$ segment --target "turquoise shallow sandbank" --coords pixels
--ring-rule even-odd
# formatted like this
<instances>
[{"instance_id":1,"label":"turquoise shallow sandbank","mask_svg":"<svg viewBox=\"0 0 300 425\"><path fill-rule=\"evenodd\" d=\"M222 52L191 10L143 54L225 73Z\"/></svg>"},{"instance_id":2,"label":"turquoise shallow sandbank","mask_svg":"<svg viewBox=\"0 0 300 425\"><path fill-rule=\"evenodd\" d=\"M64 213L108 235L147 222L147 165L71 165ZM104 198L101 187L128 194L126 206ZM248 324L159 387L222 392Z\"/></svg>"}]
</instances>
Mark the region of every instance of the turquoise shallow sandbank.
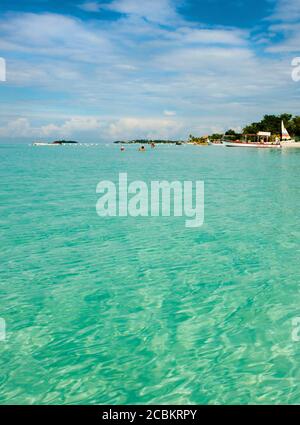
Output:
<instances>
[{"instance_id":1,"label":"turquoise shallow sandbank","mask_svg":"<svg viewBox=\"0 0 300 425\"><path fill-rule=\"evenodd\" d=\"M0 316L6 320L7 336L0 344L0 404L87 404L98 403L139 404L144 403L171 404L300 403L300 343L292 340L292 320L300 315L299 267L300 209L300 152L236 149L189 146L159 146L142 154L137 151L137 146L127 147L123 153L114 145L43 148L8 144L0 146L1 204ZM96 213L96 185L101 179L117 181L119 172L127 172L129 180L205 180L205 224L202 228L186 229L183 218L99 218Z\"/></svg>"}]
</instances>

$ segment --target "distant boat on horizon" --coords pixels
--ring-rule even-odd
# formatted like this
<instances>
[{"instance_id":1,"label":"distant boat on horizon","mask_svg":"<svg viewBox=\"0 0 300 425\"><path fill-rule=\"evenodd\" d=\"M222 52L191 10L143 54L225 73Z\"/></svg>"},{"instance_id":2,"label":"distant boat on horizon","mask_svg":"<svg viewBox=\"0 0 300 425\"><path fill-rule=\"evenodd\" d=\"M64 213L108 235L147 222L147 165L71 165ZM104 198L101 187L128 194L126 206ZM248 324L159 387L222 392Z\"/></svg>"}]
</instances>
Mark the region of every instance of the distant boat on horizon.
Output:
<instances>
[{"instance_id":1,"label":"distant boat on horizon","mask_svg":"<svg viewBox=\"0 0 300 425\"><path fill-rule=\"evenodd\" d=\"M33 141L32 146L60 146L57 144L49 143L45 142L34 142Z\"/></svg>"},{"instance_id":2,"label":"distant boat on horizon","mask_svg":"<svg viewBox=\"0 0 300 425\"><path fill-rule=\"evenodd\" d=\"M76 141L58 140L57 140L50 143L44 142L38 142L40 141L34 142L33 141L32 146L59 146L69 144L74 145L79 143Z\"/></svg>"}]
</instances>

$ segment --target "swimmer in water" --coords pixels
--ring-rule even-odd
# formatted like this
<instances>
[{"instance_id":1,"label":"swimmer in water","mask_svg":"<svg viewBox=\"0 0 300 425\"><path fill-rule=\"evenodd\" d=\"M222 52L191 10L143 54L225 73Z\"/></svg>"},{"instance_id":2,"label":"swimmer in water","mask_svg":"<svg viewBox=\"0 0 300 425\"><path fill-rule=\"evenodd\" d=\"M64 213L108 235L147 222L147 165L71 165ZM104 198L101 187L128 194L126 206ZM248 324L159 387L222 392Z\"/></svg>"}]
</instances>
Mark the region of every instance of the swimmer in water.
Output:
<instances>
[{"instance_id":1,"label":"swimmer in water","mask_svg":"<svg viewBox=\"0 0 300 425\"><path fill-rule=\"evenodd\" d=\"M139 151L145 151L145 147L142 145L139 149Z\"/></svg>"},{"instance_id":2,"label":"swimmer in water","mask_svg":"<svg viewBox=\"0 0 300 425\"><path fill-rule=\"evenodd\" d=\"M122 146L120 150L123 151L125 151L125 148Z\"/></svg>"}]
</instances>

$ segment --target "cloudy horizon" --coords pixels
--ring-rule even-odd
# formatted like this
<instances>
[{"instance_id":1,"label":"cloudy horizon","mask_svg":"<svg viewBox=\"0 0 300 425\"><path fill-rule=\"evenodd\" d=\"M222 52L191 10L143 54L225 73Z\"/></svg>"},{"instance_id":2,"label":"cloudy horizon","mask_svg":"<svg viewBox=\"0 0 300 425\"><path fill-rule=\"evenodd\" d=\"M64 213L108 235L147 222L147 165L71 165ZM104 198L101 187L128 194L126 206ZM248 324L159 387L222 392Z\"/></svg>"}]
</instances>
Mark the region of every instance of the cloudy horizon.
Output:
<instances>
[{"instance_id":1,"label":"cloudy horizon","mask_svg":"<svg viewBox=\"0 0 300 425\"><path fill-rule=\"evenodd\" d=\"M226 7L218 0L154 0L148 1L128 0L92 1L68 1L59 6L53 1L30 0L26 3L16 0L12 6L8 0L3 0L0 6L0 56L6 60L7 82L0 82L1 101L0 118L0 141L65 138L91 141L103 141L139 138L187 138L190 133L197 135L224 131L229 128L239 130L246 124L259 119L265 114L290 112L299 115L300 82L294 82L291 77L293 58L299 56L300 30L300 0L227 0Z\"/></svg>"}]
</instances>

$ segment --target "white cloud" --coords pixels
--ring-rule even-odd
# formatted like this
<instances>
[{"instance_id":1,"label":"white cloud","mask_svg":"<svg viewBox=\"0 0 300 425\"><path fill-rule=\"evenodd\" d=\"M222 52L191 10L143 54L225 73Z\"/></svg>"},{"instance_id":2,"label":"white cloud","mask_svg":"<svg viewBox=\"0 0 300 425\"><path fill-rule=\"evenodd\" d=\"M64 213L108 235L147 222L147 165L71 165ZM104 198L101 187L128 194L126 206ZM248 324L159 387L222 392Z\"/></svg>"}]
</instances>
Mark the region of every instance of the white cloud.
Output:
<instances>
[{"instance_id":1,"label":"white cloud","mask_svg":"<svg viewBox=\"0 0 300 425\"><path fill-rule=\"evenodd\" d=\"M185 43L199 44L203 44L240 45L245 44L248 36L248 32L235 29L198 29L182 27L175 33L175 37Z\"/></svg>"},{"instance_id":2,"label":"white cloud","mask_svg":"<svg viewBox=\"0 0 300 425\"><path fill-rule=\"evenodd\" d=\"M138 68L136 66L128 64L117 64L116 67L122 70L129 71L136 71Z\"/></svg>"},{"instance_id":3,"label":"white cloud","mask_svg":"<svg viewBox=\"0 0 300 425\"><path fill-rule=\"evenodd\" d=\"M274 53L281 53L285 54L291 52L299 52L300 47L300 0L276 0L274 12L266 19L271 23L268 29L268 38L266 44L267 44L266 51ZM277 39L277 41L273 41Z\"/></svg>"},{"instance_id":4,"label":"white cloud","mask_svg":"<svg viewBox=\"0 0 300 425\"><path fill-rule=\"evenodd\" d=\"M130 0L114 0L110 3L105 5L104 7L113 11L129 15L132 15L144 18L150 21L159 23L168 24L174 23L182 20L176 11L176 6L179 2L175 0L154 0L148 1L140 0L142 1Z\"/></svg>"},{"instance_id":5,"label":"white cloud","mask_svg":"<svg viewBox=\"0 0 300 425\"><path fill-rule=\"evenodd\" d=\"M167 53L159 55L156 60L159 65L165 69L178 69L195 72L201 72L202 75L207 75L207 73L212 73L217 78L218 75L222 75L223 72L229 70L236 74L238 74L241 68L244 68L246 63L249 63L254 57L253 53L248 49L234 48L229 49L218 47L184 47L186 48L174 49L170 49Z\"/></svg>"},{"instance_id":6,"label":"white cloud","mask_svg":"<svg viewBox=\"0 0 300 425\"><path fill-rule=\"evenodd\" d=\"M56 14L46 13L42 14L26 13L13 15L9 18L0 20L0 49L4 51L13 51L27 53L31 55L35 54L58 58L61 57L74 61L93 62L101 62L105 56L110 58L112 49L112 46L104 32L98 28L84 23L77 19Z\"/></svg>"},{"instance_id":7,"label":"white cloud","mask_svg":"<svg viewBox=\"0 0 300 425\"><path fill-rule=\"evenodd\" d=\"M164 115L167 116L175 116L176 114L176 112L174 111L168 110L164 110Z\"/></svg>"},{"instance_id":8,"label":"white cloud","mask_svg":"<svg viewBox=\"0 0 300 425\"><path fill-rule=\"evenodd\" d=\"M102 124L100 119L96 117L88 117L78 116L76 117L72 117L61 124L57 124L51 123L39 126L33 126L29 119L22 117L9 121L1 126L0 131L0 137L24 137L26 138L31 137L35 138L52 137L66 137L75 136L78 132L82 135L83 134L93 133L95 129L97 131L101 128Z\"/></svg>"},{"instance_id":9,"label":"white cloud","mask_svg":"<svg viewBox=\"0 0 300 425\"><path fill-rule=\"evenodd\" d=\"M84 3L83 3L79 5L79 8L85 11L90 12L99 12L101 9L102 8L100 3L95 1L89 1Z\"/></svg>"},{"instance_id":10,"label":"white cloud","mask_svg":"<svg viewBox=\"0 0 300 425\"><path fill-rule=\"evenodd\" d=\"M55 134L66 137L67 136L72 136L79 132L80 133L85 133L97 131L101 128L102 124L100 119L96 117L73 117L66 121L61 125L48 124L41 127L41 133L46 136L56 135Z\"/></svg>"},{"instance_id":11,"label":"white cloud","mask_svg":"<svg viewBox=\"0 0 300 425\"><path fill-rule=\"evenodd\" d=\"M7 137L12 138L27 137L33 134L33 132L29 122L26 118L18 118L18 119L11 121L0 127L0 137L6 138Z\"/></svg>"},{"instance_id":12,"label":"white cloud","mask_svg":"<svg viewBox=\"0 0 300 425\"><path fill-rule=\"evenodd\" d=\"M0 137L5 138L34 138L51 140L55 138L78 138L83 141L88 140L106 140L143 138L158 138L162 137L167 138L176 136L183 126L182 122L175 121L171 119L130 117L125 117L118 119L107 119L100 117L91 117L77 116L69 119L60 124L51 123L39 126L33 126L30 121L26 118L21 117L3 124L0 130Z\"/></svg>"},{"instance_id":13,"label":"white cloud","mask_svg":"<svg viewBox=\"0 0 300 425\"><path fill-rule=\"evenodd\" d=\"M107 134L110 138L114 139L118 139L145 138L166 138L175 137L182 128L182 123L180 123L171 119L145 118L134 118L131 117L127 118L122 118L109 124Z\"/></svg>"},{"instance_id":14,"label":"white cloud","mask_svg":"<svg viewBox=\"0 0 300 425\"><path fill-rule=\"evenodd\" d=\"M300 17L300 0L278 0L274 12L269 19L273 20L284 21L282 22L291 21L297 21Z\"/></svg>"},{"instance_id":15,"label":"white cloud","mask_svg":"<svg viewBox=\"0 0 300 425\"><path fill-rule=\"evenodd\" d=\"M269 45L266 50L270 52L277 53L300 52L300 23L284 23L270 26L270 30L276 34L280 34L281 38L281 41L277 43Z\"/></svg>"},{"instance_id":16,"label":"white cloud","mask_svg":"<svg viewBox=\"0 0 300 425\"><path fill-rule=\"evenodd\" d=\"M182 0L130 0L113 0L108 3L104 3L96 1L87 1L79 5L79 8L88 12L98 12L106 9L121 14L139 17L155 23L164 24L170 24L176 22L184 21L177 12L177 6L182 4Z\"/></svg>"}]
</instances>

